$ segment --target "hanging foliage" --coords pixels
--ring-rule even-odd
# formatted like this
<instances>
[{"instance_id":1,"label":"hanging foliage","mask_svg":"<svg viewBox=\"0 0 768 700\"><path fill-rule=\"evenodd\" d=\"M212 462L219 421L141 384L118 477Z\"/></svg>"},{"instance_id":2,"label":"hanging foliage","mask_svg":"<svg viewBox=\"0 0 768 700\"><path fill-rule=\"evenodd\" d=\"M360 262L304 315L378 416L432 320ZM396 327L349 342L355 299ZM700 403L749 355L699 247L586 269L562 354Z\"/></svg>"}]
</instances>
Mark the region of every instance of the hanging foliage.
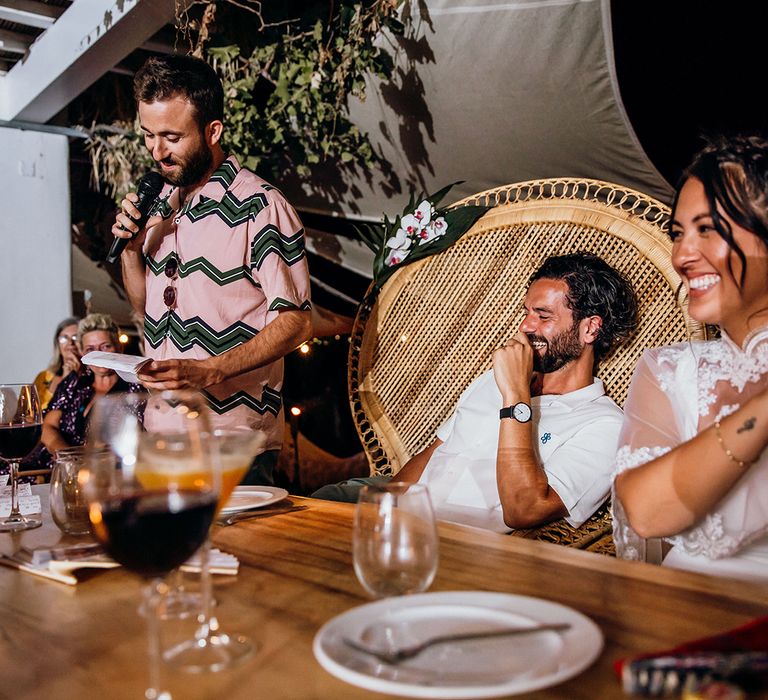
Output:
<instances>
[{"instance_id":1,"label":"hanging foliage","mask_svg":"<svg viewBox=\"0 0 768 700\"><path fill-rule=\"evenodd\" d=\"M383 28L397 35L405 30L397 11L405 0L285 0L278 3L264 3L253 0L198 0L177 5L178 48L205 58L222 78L225 94L224 149L237 155L245 166L278 183L287 172L308 179L312 166L329 162L349 168L375 166L378 158L368 139L349 119L349 98L366 99L366 77L391 78L393 67L392 47L379 40ZM152 163L135 125L120 123L92 126L88 145L96 184L119 199Z\"/></svg>"}]
</instances>

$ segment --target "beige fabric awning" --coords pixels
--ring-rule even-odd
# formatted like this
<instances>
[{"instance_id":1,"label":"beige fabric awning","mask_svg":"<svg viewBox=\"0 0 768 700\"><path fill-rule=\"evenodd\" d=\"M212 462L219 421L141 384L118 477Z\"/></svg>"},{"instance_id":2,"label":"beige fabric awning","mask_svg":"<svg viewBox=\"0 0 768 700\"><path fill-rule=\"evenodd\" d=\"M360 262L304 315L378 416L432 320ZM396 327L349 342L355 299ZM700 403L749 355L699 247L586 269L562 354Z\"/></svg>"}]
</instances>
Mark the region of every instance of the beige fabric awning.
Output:
<instances>
[{"instance_id":1,"label":"beige fabric awning","mask_svg":"<svg viewBox=\"0 0 768 700\"><path fill-rule=\"evenodd\" d=\"M293 203L308 210L379 219L383 213L398 214L407 203L409 187L430 193L455 180L465 180L448 195L451 201L494 186L543 177L590 177L629 186L668 202L673 191L645 154L628 120L619 94L613 56L609 0L428 0L414 39L401 41L394 85L370 80L367 101L352 105L354 123L370 134L374 144L392 166L394 179L381 172L347 174L311 185L280 184Z\"/></svg>"}]
</instances>

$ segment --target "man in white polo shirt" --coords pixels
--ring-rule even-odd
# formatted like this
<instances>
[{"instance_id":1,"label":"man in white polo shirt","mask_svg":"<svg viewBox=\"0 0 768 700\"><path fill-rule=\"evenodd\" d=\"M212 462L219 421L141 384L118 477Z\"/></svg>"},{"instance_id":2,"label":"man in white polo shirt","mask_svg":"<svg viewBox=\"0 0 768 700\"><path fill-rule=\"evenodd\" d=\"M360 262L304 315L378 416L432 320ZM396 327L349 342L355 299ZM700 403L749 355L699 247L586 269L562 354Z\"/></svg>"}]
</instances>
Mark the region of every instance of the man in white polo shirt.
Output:
<instances>
[{"instance_id":1,"label":"man in white polo shirt","mask_svg":"<svg viewBox=\"0 0 768 700\"><path fill-rule=\"evenodd\" d=\"M607 497L622 417L621 409L604 393L602 382L593 376L595 367L618 342L629 336L637 325L637 302L630 283L600 258L585 252L548 258L533 275L524 301L525 315L516 336L493 354L493 368L476 379L463 393L453 414L437 431L437 437L429 447L412 458L397 474L396 480L427 483L438 518L473 525L500 532L537 526L562 517L576 528L589 518ZM365 480L322 488L314 496L351 501Z\"/></svg>"}]
</instances>

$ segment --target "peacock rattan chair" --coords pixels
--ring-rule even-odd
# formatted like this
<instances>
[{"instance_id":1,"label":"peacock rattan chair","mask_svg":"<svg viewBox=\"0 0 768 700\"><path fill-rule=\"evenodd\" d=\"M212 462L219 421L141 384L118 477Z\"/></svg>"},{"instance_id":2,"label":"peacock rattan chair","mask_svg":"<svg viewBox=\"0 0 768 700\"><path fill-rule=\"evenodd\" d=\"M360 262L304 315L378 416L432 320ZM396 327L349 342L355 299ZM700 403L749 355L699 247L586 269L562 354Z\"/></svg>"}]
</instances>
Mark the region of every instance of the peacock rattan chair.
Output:
<instances>
[{"instance_id":1,"label":"peacock rattan chair","mask_svg":"<svg viewBox=\"0 0 768 700\"><path fill-rule=\"evenodd\" d=\"M622 406L635 365L643 349L707 335L704 327L687 317L686 307L677 303L680 280L670 264L671 244L666 234L670 208L639 192L608 183L585 179L550 179L522 183L489 190L456 203L486 205L492 207L456 244L444 251L402 268L388 280L375 300L361 305L352 331L349 367L349 389L353 416L373 474L394 475L409 458L432 443L436 429L452 411L463 389L491 365L491 353L515 333L522 318L522 302L530 276L548 256L581 250L593 251L629 277L640 299L641 323L632 339L603 362L598 370L609 395ZM531 530L517 530L514 534L610 553L611 549L609 512L606 505L582 527L575 530L562 520Z\"/></svg>"}]
</instances>

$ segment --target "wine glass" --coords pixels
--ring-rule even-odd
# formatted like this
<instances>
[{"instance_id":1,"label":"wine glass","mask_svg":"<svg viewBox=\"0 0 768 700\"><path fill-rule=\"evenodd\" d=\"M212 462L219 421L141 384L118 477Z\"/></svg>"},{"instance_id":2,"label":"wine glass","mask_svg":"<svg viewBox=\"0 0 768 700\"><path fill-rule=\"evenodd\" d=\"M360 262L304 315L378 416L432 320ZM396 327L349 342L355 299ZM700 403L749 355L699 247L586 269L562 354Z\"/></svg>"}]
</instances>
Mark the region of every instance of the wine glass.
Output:
<instances>
[{"instance_id":1,"label":"wine glass","mask_svg":"<svg viewBox=\"0 0 768 700\"><path fill-rule=\"evenodd\" d=\"M256 648L254 642L244 635L230 635L223 630L212 609L212 581L207 563L210 546L210 537L202 547L201 587L203 596L203 607L198 619L199 625L194 639L184 641L166 652L164 657L167 662L188 672L214 672L223 670L249 657ZM242 429L238 430L215 430L213 437L213 458L218 461L221 480L221 487L217 512L225 505L230 495L247 471L254 457L265 449L265 433L257 430Z\"/></svg>"},{"instance_id":2,"label":"wine glass","mask_svg":"<svg viewBox=\"0 0 768 700\"><path fill-rule=\"evenodd\" d=\"M354 569L359 581L371 596L378 598L422 592L430 586L436 573L438 561L438 539L434 515L427 487L422 484L398 482L365 486L361 490L355 512L353 532L353 557Z\"/></svg>"},{"instance_id":3,"label":"wine glass","mask_svg":"<svg viewBox=\"0 0 768 700\"><path fill-rule=\"evenodd\" d=\"M112 557L128 569L150 581L145 588L143 607L146 613L149 641L149 687L144 696L149 700L171 697L159 687L160 663L158 608L167 587L161 578L188 559L206 540L216 509L219 493L218 471L210 454L210 431L205 401L198 393L171 391L144 397L133 394L109 395L98 400L92 411L89 428L89 447L87 467L80 472L93 533ZM142 429L142 415L154 417L153 433Z\"/></svg>"},{"instance_id":4,"label":"wine glass","mask_svg":"<svg viewBox=\"0 0 768 700\"><path fill-rule=\"evenodd\" d=\"M234 490L248 470L253 459L266 449L266 434L262 431L243 428L228 430L216 429L213 434L216 443L212 455L218 459L221 484L216 516L219 514ZM184 585L184 573L181 568L177 568L166 577L169 589L160 606L160 619L184 619L193 615L198 615L204 606L203 593L187 590ZM239 646L235 639L225 643L222 638L217 645L218 649L234 644ZM151 479L159 476L146 474L145 478ZM218 626L218 620L211 620L212 624ZM211 600L211 609L215 603Z\"/></svg>"},{"instance_id":5,"label":"wine glass","mask_svg":"<svg viewBox=\"0 0 768 700\"><path fill-rule=\"evenodd\" d=\"M40 440L42 433L42 414L36 387L32 384L0 384L0 456L10 463L11 509L9 516L0 521L0 532L12 532L36 528L42 525L42 517L26 516L21 514L18 505L18 475L19 461L30 453Z\"/></svg>"},{"instance_id":6,"label":"wine glass","mask_svg":"<svg viewBox=\"0 0 768 700\"><path fill-rule=\"evenodd\" d=\"M263 431L242 428L227 430L218 429L214 431L217 447L216 454L220 462L221 483L220 501L218 511L225 505L235 488L246 474L254 458L266 450L266 435Z\"/></svg>"}]
</instances>

